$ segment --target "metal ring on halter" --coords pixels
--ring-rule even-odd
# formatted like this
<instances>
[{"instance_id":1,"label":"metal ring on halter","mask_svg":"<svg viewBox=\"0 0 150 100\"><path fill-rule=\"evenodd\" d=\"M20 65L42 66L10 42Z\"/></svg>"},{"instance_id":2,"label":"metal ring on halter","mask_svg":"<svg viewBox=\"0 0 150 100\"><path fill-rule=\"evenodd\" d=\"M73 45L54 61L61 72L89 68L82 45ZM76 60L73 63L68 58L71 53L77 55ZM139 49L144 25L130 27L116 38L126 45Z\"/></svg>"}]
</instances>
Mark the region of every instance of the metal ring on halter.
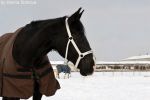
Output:
<instances>
[{"instance_id":1,"label":"metal ring on halter","mask_svg":"<svg viewBox=\"0 0 150 100\"><path fill-rule=\"evenodd\" d=\"M82 53L80 56L82 59L84 57Z\"/></svg>"},{"instance_id":2,"label":"metal ring on halter","mask_svg":"<svg viewBox=\"0 0 150 100\"><path fill-rule=\"evenodd\" d=\"M76 69L77 68L80 61L82 59L87 55L93 53L92 50L90 50L86 52L82 53L75 42L71 34L71 33L68 22L68 16L65 20L65 24L68 35L69 39L68 37L68 42L66 48L65 59L64 61L65 65L68 60L67 59L68 53L69 45L71 42L78 54L79 55L75 64Z\"/></svg>"},{"instance_id":3,"label":"metal ring on halter","mask_svg":"<svg viewBox=\"0 0 150 100\"><path fill-rule=\"evenodd\" d=\"M69 37L69 40L72 40L73 38L74 37Z\"/></svg>"}]
</instances>

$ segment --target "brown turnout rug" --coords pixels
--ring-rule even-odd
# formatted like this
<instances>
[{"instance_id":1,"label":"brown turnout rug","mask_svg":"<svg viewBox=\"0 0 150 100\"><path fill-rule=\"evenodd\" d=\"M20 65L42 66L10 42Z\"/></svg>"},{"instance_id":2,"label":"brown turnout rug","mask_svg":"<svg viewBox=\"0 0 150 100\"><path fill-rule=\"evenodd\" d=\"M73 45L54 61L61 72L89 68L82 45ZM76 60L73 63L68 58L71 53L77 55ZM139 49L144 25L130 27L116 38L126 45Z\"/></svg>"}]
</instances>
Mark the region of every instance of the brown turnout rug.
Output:
<instances>
[{"instance_id":1,"label":"brown turnout rug","mask_svg":"<svg viewBox=\"0 0 150 100\"><path fill-rule=\"evenodd\" d=\"M33 95L34 81L33 77L36 76L36 78L38 82L40 87L40 91L43 95L50 96L54 95L56 91L56 90L60 88L60 86L58 82L55 78L54 75L53 70L50 63L46 64L41 68L36 69L36 65L34 69L28 69L17 64L13 58L12 54L13 44L17 35L21 29L21 28L16 31L17 32L11 33L7 33L0 37L0 97L17 97L23 99L27 99ZM48 60L48 58L46 55L45 58L42 60Z\"/></svg>"}]
</instances>

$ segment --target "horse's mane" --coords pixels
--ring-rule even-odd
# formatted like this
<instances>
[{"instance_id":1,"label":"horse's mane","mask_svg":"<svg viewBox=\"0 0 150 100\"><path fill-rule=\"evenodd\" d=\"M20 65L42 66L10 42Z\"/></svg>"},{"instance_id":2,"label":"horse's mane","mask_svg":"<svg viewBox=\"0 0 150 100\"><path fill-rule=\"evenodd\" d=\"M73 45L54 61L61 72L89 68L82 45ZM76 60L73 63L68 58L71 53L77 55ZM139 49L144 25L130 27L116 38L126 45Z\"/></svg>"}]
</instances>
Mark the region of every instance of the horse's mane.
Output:
<instances>
[{"instance_id":1,"label":"horse's mane","mask_svg":"<svg viewBox=\"0 0 150 100\"><path fill-rule=\"evenodd\" d=\"M38 29L43 29L43 28L48 26L54 23L60 22L59 23L59 24L62 23L64 23L64 21L67 16L63 16L65 17L53 18L53 19L39 20L31 21L29 24L25 25L21 31L21 33L24 32L22 33L26 32L24 33L30 33L31 35L31 32L34 33L38 31L40 30ZM85 29L83 25L80 20L78 22L74 22L73 25L74 27L75 25L76 29L84 34L85 33Z\"/></svg>"},{"instance_id":2,"label":"horse's mane","mask_svg":"<svg viewBox=\"0 0 150 100\"><path fill-rule=\"evenodd\" d=\"M49 19L43 20L39 20L31 21L29 24L25 25L21 31L22 34L22 32L29 33L31 32L34 33L37 31L39 31L39 29L41 29L48 26L48 25L58 22L59 21L60 23L62 19L62 22L64 17L60 17L60 18Z\"/></svg>"}]
</instances>

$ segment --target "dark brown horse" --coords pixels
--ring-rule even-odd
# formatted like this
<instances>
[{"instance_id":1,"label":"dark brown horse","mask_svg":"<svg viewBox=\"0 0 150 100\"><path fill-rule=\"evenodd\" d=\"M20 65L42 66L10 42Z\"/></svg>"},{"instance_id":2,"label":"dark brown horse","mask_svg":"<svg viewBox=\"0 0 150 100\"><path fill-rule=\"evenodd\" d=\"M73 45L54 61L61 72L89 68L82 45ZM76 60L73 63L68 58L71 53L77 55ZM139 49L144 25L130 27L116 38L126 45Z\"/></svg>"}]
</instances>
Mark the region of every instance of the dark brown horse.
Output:
<instances>
[{"instance_id":1,"label":"dark brown horse","mask_svg":"<svg viewBox=\"0 0 150 100\"><path fill-rule=\"evenodd\" d=\"M94 60L93 59L93 53L91 52L91 48L85 35L85 31L80 19L84 11L83 9L82 12L80 7L76 12L69 17L66 16L58 18L45 20L34 21L28 24L21 29L15 39L12 51L12 55L15 61L26 70L30 69L40 69L44 64L48 62L48 60L44 60L44 63L43 61L49 52L53 50L57 51L62 57L66 58L66 60L71 61L80 71L81 75L85 76L90 75L93 73ZM39 82L37 78L38 75L32 70L32 73L35 74L33 79L35 80L33 96L33 100L41 100L42 96L42 94L40 91L39 86L40 88ZM14 96L13 98L9 97L3 97L3 100L18 100L22 98L20 97L16 97ZM45 81L48 82L49 80Z\"/></svg>"}]
</instances>

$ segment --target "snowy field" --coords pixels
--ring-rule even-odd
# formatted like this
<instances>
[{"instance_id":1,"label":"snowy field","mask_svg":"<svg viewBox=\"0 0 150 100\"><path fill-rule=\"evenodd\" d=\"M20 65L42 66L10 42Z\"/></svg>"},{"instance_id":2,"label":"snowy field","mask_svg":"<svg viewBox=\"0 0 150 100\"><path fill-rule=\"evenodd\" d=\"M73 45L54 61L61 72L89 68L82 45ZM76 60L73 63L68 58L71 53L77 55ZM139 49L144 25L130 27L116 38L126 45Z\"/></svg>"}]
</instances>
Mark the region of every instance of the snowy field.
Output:
<instances>
[{"instance_id":1,"label":"snowy field","mask_svg":"<svg viewBox=\"0 0 150 100\"><path fill-rule=\"evenodd\" d=\"M62 79L58 79L60 83L61 87L61 89L57 91L55 95L51 97L46 97L44 96L42 100L150 100L150 72L114 72L116 73L108 72L98 72L94 73L94 75L86 77L83 77L79 75L79 73L74 72L73 74L72 72L72 77L69 79L63 79L63 74L61 74ZM32 100L32 98L31 98L28 100Z\"/></svg>"}]
</instances>

